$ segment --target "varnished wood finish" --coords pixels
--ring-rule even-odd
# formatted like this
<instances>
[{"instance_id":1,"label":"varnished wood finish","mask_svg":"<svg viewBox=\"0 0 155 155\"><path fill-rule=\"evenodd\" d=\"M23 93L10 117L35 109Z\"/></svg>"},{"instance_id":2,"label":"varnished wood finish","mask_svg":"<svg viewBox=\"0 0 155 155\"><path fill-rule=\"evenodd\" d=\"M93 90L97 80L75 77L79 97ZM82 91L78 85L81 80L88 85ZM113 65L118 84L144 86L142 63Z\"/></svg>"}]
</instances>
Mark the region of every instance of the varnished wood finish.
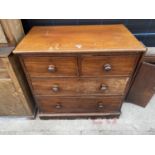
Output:
<instances>
[{"instance_id":1,"label":"varnished wood finish","mask_svg":"<svg viewBox=\"0 0 155 155\"><path fill-rule=\"evenodd\" d=\"M118 55L115 54L111 56L110 55L90 56L82 56L78 58L76 55L74 57L68 56L63 57L59 56L56 57L52 56L47 57L41 56L24 56L23 59L26 68L31 77L61 77L78 76L78 74L85 77L91 76L92 77L109 76L113 75L126 76L130 76L131 73L132 75L133 70L139 56L138 54L126 55ZM50 65L55 67L55 71L51 73L48 69ZM107 71L105 67L107 67L104 65L110 65L111 69ZM79 58L79 62L80 68L78 68L78 60Z\"/></svg>"},{"instance_id":2,"label":"varnished wood finish","mask_svg":"<svg viewBox=\"0 0 155 155\"><path fill-rule=\"evenodd\" d=\"M124 76L128 76L133 73L132 72L134 68L135 62L136 64L137 56L135 55L127 55L123 56L119 55L113 55L111 56L88 56L82 57L81 68L81 75L84 76L97 76L115 75ZM109 65L110 67L110 69L108 70L106 70L106 65Z\"/></svg>"},{"instance_id":3,"label":"varnished wood finish","mask_svg":"<svg viewBox=\"0 0 155 155\"><path fill-rule=\"evenodd\" d=\"M115 112L119 112L121 104L121 98L123 97L114 97L116 96L108 97L98 97L94 96L88 97L59 97L43 96L37 96L38 103L39 105L39 109L40 113L98 113Z\"/></svg>"},{"instance_id":4,"label":"varnished wood finish","mask_svg":"<svg viewBox=\"0 0 155 155\"><path fill-rule=\"evenodd\" d=\"M80 51L84 52L89 53L96 51L99 52L99 51L103 53L108 51L112 52L119 52L117 51L123 52L127 51L128 52L136 51L138 52L145 51L145 47L130 33L126 27L120 24L117 25L110 25L82 26L49 26L33 27L30 31L17 47L14 53L44 53L42 52L51 53L66 53L70 52L73 53L77 53Z\"/></svg>"},{"instance_id":5,"label":"varnished wood finish","mask_svg":"<svg viewBox=\"0 0 155 155\"><path fill-rule=\"evenodd\" d=\"M123 100L127 92L133 74L140 58L146 49L123 25L111 25L101 26L83 26L43 27L34 27L22 41L14 51L15 54L19 54L20 60L39 109L39 116L42 118L51 117L55 118L74 117L100 117L119 116Z\"/></svg>"},{"instance_id":6,"label":"varnished wood finish","mask_svg":"<svg viewBox=\"0 0 155 155\"><path fill-rule=\"evenodd\" d=\"M117 78L116 77L114 78L62 78L44 79L32 79L32 84L34 91L35 94L38 95L52 95L59 96L63 95L67 96L86 95L93 95L91 94L100 95L124 95L124 91L129 78L123 77L122 79L121 77ZM57 91L53 91L52 88L56 86L54 85L57 85L59 90ZM107 88L104 90L101 89L102 84L103 86L104 84Z\"/></svg>"},{"instance_id":7,"label":"varnished wood finish","mask_svg":"<svg viewBox=\"0 0 155 155\"><path fill-rule=\"evenodd\" d=\"M153 56L145 56L143 59L144 62L153 63L155 64L155 55Z\"/></svg>"},{"instance_id":8,"label":"varnished wood finish","mask_svg":"<svg viewBox=\"0 0 155 155\"><path fill-rule=\"evenodd\" d=\"M51 77L68 76L77 76L78 74L77 62L77 58L75 57L35 57L31 56L33 57L24 57L24 63L27 70L31 77ZM55 71L52 72L49 70L48 69L51 65L55 67Z\"/></svg>"},{"instance_id":9,"label":"varnished wood finish","mask_svg":"<svg viewBox=\"0 0 155 155\"><path fill-rule=\"evenodd\" d=\"M126 100L133 103L141 106L144 107L148 104L152 97L155 93L154 86L155 86L155 82L154 78L155 74L155 48L153 47L149 47L148 46L147 51L144 56L143 56L141 60L142 64L140 66L137 70L136 74L130 89Z\"/></svg>"},{"instance_id":10,"label":"varnished wood finish","mask_svg":"<svg viewBox=\"0 0 155 155\"><path fill-rule=\"evenodd\" d=\"M128 95L127 101L131 102L138 105L145 107L149 102L149 101L151 98L155 93L155 64L152 64L144 62L143 63L141 67L138 72L133 84Z\"/></svg>"},{"instance_id":11,"label":"varnished wood finish","mask_svg":"<svg viewBox=\"0 0 155 155\"><path fill-rule=\"evenodd\" d=\"M99 118L110 119L115 118L113 119L119 118L119 117L121 113L121 112L105 113L105 112L103 113L50 113L52 114L39 113L39 118L43 120L54 119L52 118L57 119L74 119L78 117L78 119L83 118L81 119L86 118L95 119Z\"/></svg>"}]
</instances>

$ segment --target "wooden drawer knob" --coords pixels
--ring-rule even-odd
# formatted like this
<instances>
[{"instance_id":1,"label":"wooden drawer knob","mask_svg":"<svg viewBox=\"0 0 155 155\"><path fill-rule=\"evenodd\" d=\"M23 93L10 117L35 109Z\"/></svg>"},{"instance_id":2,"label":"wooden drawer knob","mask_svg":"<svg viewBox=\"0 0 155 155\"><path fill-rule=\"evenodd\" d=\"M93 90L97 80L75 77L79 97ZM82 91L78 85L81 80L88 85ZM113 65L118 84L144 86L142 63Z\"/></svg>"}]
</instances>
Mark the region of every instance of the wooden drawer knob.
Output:
<instances>
[{"instance_id":1,"label":"wooden drawer knob","mask_svg":"<svg viewBox=\"0 0 155 155\"><path fill-rule=\"evenodd\" d=\"M54 92L58 92L59 90L59 86L56 84L52 86L53 93Z\"/></svg>"},{"instance_id":2,"label":"wooden drawer knob","mask_svg":"<svg viewBox=\"0 0 155 155\"><path fill-rule=\"evenodd\" d=\"M98 108L100 109L104 108L103 103L101 102L98 103Z\"/></svg>"},{"instance_id":3,"label":"wooden drawer knob","mask_svg":"<svg viewBox=\"0 0 155 155\"><path fill-rule=\"evenodd\" d=\"M56 104L55 108L57 109L61 109L62 107L63 106L59 103L57 104Z\"/></svg>"},{"instance_id":4,"label":"wooden drawer knob","mask_svg":"<svg viewBox=\"0 0 155 155\"><path fill-rule=\"evenodd\" d=\"M108 89L108 86L104 85L106 84L101 84L100 89L102 91L104 91Z\"/></svg>"},{"instance_id":5,"label":"wooden drawer knob","mask_svg":"<svg viewBox=\"0 0 155 155\"><path fill-rule=\"evenodd\" d=\"M106 71L110 71L112 69L110 64L105 64L104 67L105 72Z\"/></svg>"},{"instance_id":6,"label":"wooden drawer knob","mask_svg":"<svg viewBox=\"0 0 155 155\"><path fill-rule=\"evenodd\" d=\"M53 65L49 65L48 67L48 71L51 72L55 72L56 71L56 67Z\"/></svg>"}]
</instances>

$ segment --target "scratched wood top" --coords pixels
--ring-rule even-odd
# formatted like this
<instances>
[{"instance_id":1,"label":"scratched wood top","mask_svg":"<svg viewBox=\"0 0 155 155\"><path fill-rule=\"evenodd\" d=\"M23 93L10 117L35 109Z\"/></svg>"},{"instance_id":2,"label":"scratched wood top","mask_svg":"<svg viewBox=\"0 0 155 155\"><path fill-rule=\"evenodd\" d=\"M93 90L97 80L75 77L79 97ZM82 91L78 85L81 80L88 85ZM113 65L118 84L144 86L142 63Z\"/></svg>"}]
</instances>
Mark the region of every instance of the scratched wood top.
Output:
<instances>
[{"instance_id":1,"label":"scratched wood top","mask_svg":"<svg viewBox=\"0 0 155 155\"><path fill-rule=\"evenodd\" d=\"M72 53L81 52L96 52L94 51L101 52L121 52L128 51L126 52L141 51L145 51L146 49L129 31L124 25L118 24L116 25L110 25L78 26L41 26L33 27L30 31L25 37L19 44L14 51L14 53L40 53L44 52L49 53L61 53L74 52Z\"/></svg>"}]
</instances>

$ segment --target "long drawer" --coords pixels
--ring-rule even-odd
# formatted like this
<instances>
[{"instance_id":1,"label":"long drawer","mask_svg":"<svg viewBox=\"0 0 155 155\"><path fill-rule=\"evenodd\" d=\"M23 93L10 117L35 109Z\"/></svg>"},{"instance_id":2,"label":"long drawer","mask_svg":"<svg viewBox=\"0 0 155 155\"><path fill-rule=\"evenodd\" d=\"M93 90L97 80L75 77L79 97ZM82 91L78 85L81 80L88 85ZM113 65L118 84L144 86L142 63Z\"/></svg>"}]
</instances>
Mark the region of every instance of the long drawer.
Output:
<instances>
[{"instance_id":1,"label":"long drawer","mask_svg":"<svg viewBox=\"0 0 155 155\"><path fill-rule=\"evenodd\" d=\"M61 95L68 96L85 95L89 94L90 95L96 94L94 95L123 95L126 87L126 85L129 79L128 77L114 77L112 78L63 78L41 79L38 78L32 79L32 86L36 95L48 95L61 96Z\"/></svg>"},{"instance_id":2,"label":"long drawer","mask_svg":"<svg viewBox=\"0 0 155 155\"><path fill-rule=\"evenodd\" d=\"M93 113L97 112L101 113L108 112L106 113L115 112L119 112L121 107L121 103L122 97L117 97L113 96L109 97L94 97L96 96L80 98L78 97L60 97L42 96L37 96L36 98L38 102L39 106L39 111L42 113Z\"/></svg>"}]
</instances>

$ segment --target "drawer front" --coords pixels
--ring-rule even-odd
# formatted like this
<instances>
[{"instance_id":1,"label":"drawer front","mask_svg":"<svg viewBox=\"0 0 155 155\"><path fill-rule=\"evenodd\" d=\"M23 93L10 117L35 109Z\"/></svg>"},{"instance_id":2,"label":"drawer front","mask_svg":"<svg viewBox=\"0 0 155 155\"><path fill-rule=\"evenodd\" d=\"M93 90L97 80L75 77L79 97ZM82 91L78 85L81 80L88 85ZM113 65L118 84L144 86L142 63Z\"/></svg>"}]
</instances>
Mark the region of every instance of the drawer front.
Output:
<instances>
[{"instance_id":1,"label":"drawer front","mask_svg":"<svg viewBox=\"0 0 155 155\"><path fill-rule=\"evenodd\" d=\"M93 94L100 95L123 95L124 93L125 88L129 78L125 77L118 77L116 78L61 78L45 79L47 80L41 79L36 79L32 80L32 84L34 91L35 94L38 95L56 95L54 96L65 95L67 96L70 95L74 96L79 95Z\"/></svg>"},{"instance_id":2,"label":"drawer front","mask_svg":"<svg viewBox=\"0 0 155 155\"><path fill-rule=\"evenodd\" d=\"M31 77L53 77L70 76L76 76L78 75L77 58L75 57L23 57L25 66L26 66L26 69Z\"/></svg>"},{"instance_id":3,"label":"drawer front","mask_svg":"<svg viewBox=\"0 0 155 155\"><path fill-rule=\"evenodd\" d=\"M135 62L136 64L137 56L135 55L120 56L122 55L118 56L83 56L81 62L81 75L84 76L101 76L112 75L129 76L132 72L134 68Z\"/></svg>"},{"instance_id":4,"label":"drawer front","mask_svg":"<svg viewBox=\"0 0 155 155\"><path fill-rule=\"evenodd\" d=\"M84 113L107 112L119 112L121 107L121 103L122 97L87 97L83 98L71 97L53 97L47 96L49 97L42 96L38 96L37 99L39 106L39 111L43 113Z\"/></svg>"}]
</instances>

